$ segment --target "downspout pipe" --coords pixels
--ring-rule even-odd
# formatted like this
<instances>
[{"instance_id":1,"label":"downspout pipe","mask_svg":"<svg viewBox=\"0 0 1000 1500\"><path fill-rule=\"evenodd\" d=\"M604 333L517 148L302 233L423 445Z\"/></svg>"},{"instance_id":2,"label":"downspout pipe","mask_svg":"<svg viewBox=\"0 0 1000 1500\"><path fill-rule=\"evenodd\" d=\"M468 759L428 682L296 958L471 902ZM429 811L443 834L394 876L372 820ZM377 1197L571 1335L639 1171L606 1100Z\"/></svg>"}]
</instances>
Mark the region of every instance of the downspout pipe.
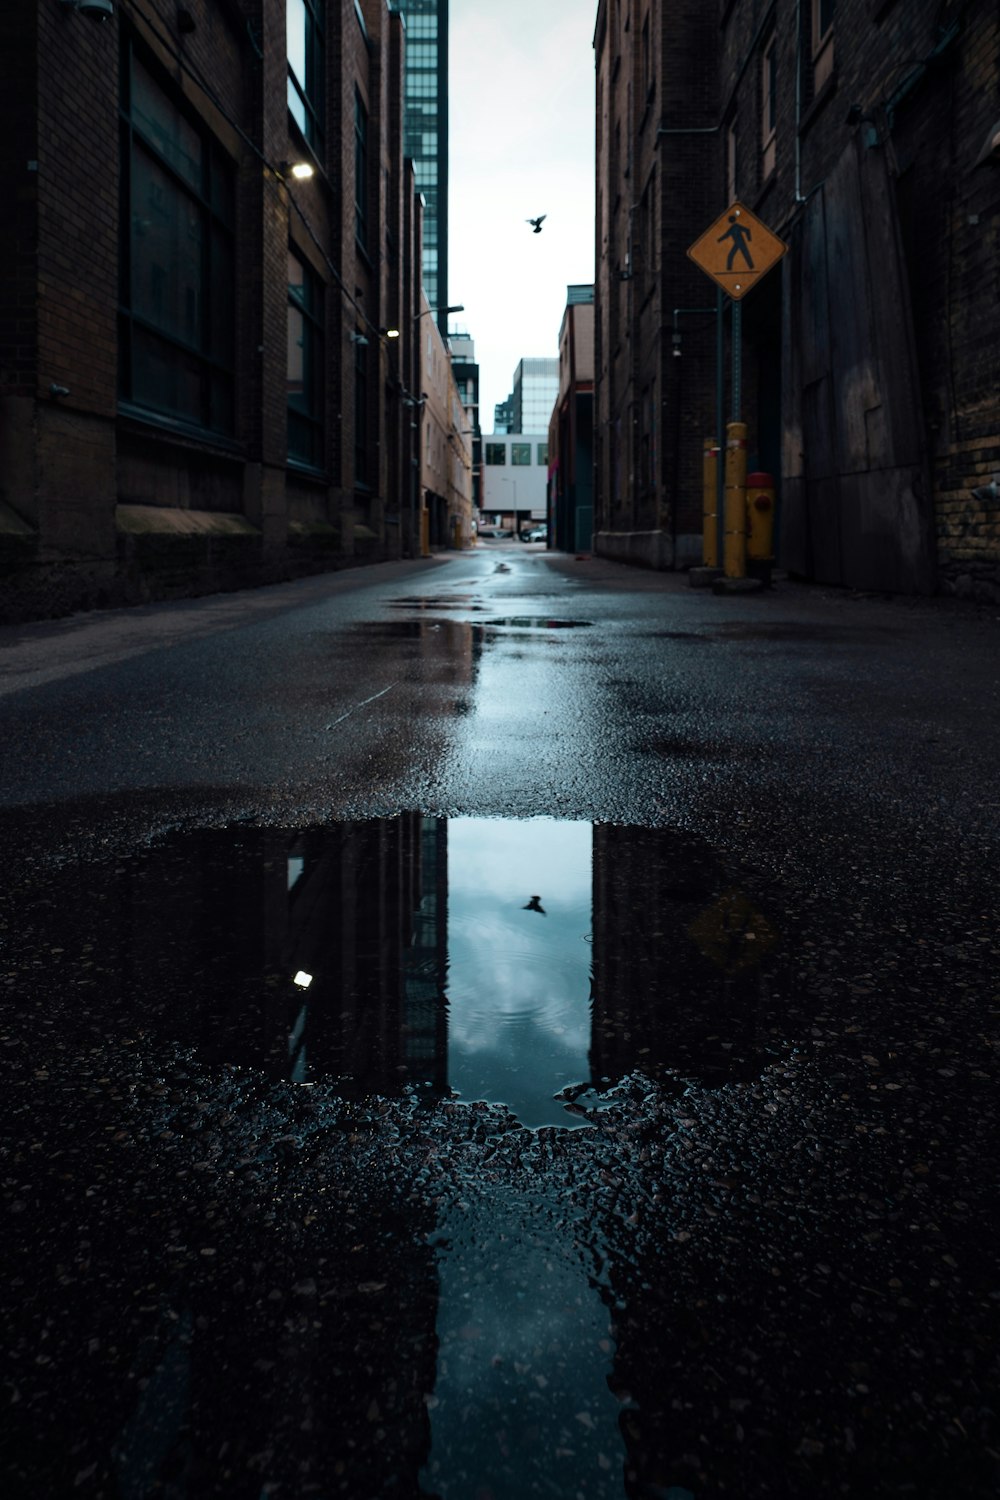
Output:
<instances>
[{"instance_id":1,"label":"downspout pipe","mask_svg":"<svg viewBox=\"0 0 1000 1500\"><path fill-rule=\"evenodd\" d=\"M794 201L797 206L805 202L801 192L801 141L800 132L802 113L802 33L801 0L796 0L795 17L796 51L795 86L794 176Z\"/></svg>"}]
</instances>

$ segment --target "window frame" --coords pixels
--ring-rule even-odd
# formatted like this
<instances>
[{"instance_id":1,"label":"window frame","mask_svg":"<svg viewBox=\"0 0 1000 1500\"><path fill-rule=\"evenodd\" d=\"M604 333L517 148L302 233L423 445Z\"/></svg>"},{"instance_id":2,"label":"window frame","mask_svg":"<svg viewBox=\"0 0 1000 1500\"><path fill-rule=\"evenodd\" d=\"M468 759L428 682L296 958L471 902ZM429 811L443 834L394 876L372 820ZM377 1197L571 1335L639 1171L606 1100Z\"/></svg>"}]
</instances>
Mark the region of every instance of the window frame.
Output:
<instances>
[{"instance_id":1,"label":"window frame","mask_svg":"<svg viewBox=\"0 0 1000 1500\"><path fill-rule=\"evenodd\" d=\"M739 198L738 169L739 158L738 147L738 131L736 115L731 115L725 125L724 147L725 151L724 169L727 193L727 204L735 201Z\"/></svg>"},{"instance_id":2,"label":"window frame","mask_svg":"<svg viewBox=\"0 0 1000 1500\"><path fill-rule=\"evenodd\" d=\"M761 182L767 182L774 172L776 165L777 115L777 33L772 33L763 46L761 54Z\"/></svg>"},{"instance_id":3,"label":"window frame","mask_svg":"<svg viewBox=\"0 0 1000 1500\"><path fill-rule=\"evenodd\" d=\"M325 0L286 0L286 58L288 75L287 98L289 113L311 149L322 160L325 135L324 123L325 109ZM299 80L288 52L288 8L291 3L301 3L305 16L304 58L307 77ZM303 115L301 120L292 100L298 101Z\"/></svg>"},{"instance_id":4,"label":"window frame","mask_svg":"<svg viewBox=\"0 0 1000 1500\"><path fill-rule=\"evenodd\" d=\"M811 53L813 76L813 95L817 96L833 74L834 54L835 0L811 0L810 22L811 26ZM822 13L824 4L829 4L830 9L826 28L822 30Z\"/></svg>"},{"instance_id":5,"label":"window frame","mask_svg":"<svg viewBox=\"0 0 1000 1500\"><path fill-rule=\"evenodd\" d=\"M304 402L297 406L286 392L287 428L286 451L289 464L322 472L325 468L324 374L325 356L325 289L323 281L297 246L292 243L288 249L289 262L294 259L301 268L303 276L303 296L296 296L289 275L287 304L290 323L293 310L301 316L305 338L303 349ZM298 429L307 440L299 446L293 446L293 434Z\"/></svg>"},{"instance_id":6,"label":"window frame","mask_svg":"<svg viewBox=\"0 0 1000 1500\"><path fill-rule=\"evenodd\" d=\"M485 465L491 467L507 467L507 444L486 441L485 446Z\"/></svg>"},{"instance_id":7,"label":"window frame","mask_svg":"<svg viewBox=\"0 0 1000 1500\"><path fill-rule=\"evenodd\" d=\"M355 85L354 131L355 135L355 239L367 254L368 242L368 216L369 204L368 181L368 136L369 114L359 88Z\"/></svg>"},{"instance_id":8,"label":"window frame","mask_svg":"<svg viewBox=\"0 0 1000 1500\"><path fill-rule=\"evenodd\" d=\"M368 432L368 378L367 339L360 327L355 330L354 344L354 490L370 491Z\"/></svg>"},{"instance_id":9,"label":"window frame","mask_svg":"<svg viewBox=\"0 0 1000 1500\"><path fill-rule=\"evenodd\" d=\"M118 328L118 399L120 408L143 418L217 439L233 438L236 428L236 366L237 168L208 125L189 104L151 54L133 35L122 35L119 100L120 186ZM195 339L142 309L137 277L136 163L144 158L172 193L172 202L193 211L200 226ZM136 66L142 69L173 115L193 131L202 146L197 183L182 169L137 118L135 94ZM200 388L196 415L180 401L138 390L139 345L143 344L176 377L193 374ZM210 294L217 285L229 289L231 300L219 319L219 300Z\"/></svg>"}]
</instances>

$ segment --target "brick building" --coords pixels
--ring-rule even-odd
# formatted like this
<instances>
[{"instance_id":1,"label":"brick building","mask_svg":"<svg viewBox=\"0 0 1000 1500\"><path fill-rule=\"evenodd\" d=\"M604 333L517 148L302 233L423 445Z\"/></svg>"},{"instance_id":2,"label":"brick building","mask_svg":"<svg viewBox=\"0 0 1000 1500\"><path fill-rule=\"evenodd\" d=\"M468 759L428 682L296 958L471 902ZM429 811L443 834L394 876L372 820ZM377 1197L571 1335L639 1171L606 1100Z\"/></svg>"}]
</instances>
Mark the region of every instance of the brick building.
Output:
<instances>
[{"instance_id":1,"label":"brick building","mask_svg":"<svg viewBox=\"0 0 1000 1500\"><path fill-rule=\"evenodd\" d=\"M441 333L425 296L419 328L422 388L421 402L413 417L420 423L420 483L423 508L426 512L427 540L432 547L471 547L473 534L472 415L463 404L464 391L459 390L452 359L452 352Z\"/></svg>"},{"instance_id":2,"label":"brick building","mask_svg":"<svg viewBox=\"0 0 1000 1500\"><path fill-rule=\"evenodd\" d=\"M576 284L567 287L567 301L559 336L559 393L549 423L548 466L548 545L570 552L590 551L592 544L593 516L593 461L594 285Z\"/></svg>"},{"instance_id":3,"label":"brick building","mask_svg":"<svg viewBox=\"0 0 1000 1500\"><path fill-rule=\"evenodd\" d=\"M685 14L641 0L601 0L597 21L598 121L598 549L657 566L684 564L698 552L701 441L715 434L719 406L714 285L686 259L685 249L737 197L788 243L788 255L743 298L743 417L749 424L750 464L779 478L780 562L802 577L855 587L1000 597L1000 435L998 245L1000 78L1000 18L989 0L759 0L724 0ZM726 419L732 415L727 368L723 399ZM728 298L722 332L728 357Z\"/></svg>"},{"instance_id":4,"label":"brick building","mask_svg":"<svg viewBox=\"0 0 1000 1500\"><path fill-rule=\"evenodd\" d=\"M420 308L421 211L411 165L403 157L405 20L383 0L195 0L168 8L148 0L115 0L111 17L99 25L73 0L39 0L37 6L5 6L0 17L0 79L9 121L0 143L0 190L9 209L0 232L0 553L7 618L218 589L415 552L406 393L421 390L414 320Z\"/></svg>"}]
</instances>

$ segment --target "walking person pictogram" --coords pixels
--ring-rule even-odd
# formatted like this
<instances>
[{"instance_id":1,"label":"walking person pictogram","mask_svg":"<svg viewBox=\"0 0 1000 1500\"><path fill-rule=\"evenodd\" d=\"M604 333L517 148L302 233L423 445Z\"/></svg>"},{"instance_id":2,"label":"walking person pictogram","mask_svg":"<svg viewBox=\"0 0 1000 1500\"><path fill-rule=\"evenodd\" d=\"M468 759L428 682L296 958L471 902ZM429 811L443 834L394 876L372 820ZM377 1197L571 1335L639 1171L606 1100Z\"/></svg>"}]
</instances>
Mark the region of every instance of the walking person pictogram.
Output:
<instances>
[{"instance_id":1,"label":"walking person pictogram","mask_svg":"<svg viewBox=\"0 0 1000 1500\"><path fill-rule=\"evenodd\" d=\"M749 241L753 238L750 227L739 222L738 216L734 213L729 215L730 228L718 238L717 243L721 243L730 238L733 243L729 253L726 269L731 272L736 254L742 254L748 269L754 270L754 263L748 248Z\"/></svg>"}]
</instances>

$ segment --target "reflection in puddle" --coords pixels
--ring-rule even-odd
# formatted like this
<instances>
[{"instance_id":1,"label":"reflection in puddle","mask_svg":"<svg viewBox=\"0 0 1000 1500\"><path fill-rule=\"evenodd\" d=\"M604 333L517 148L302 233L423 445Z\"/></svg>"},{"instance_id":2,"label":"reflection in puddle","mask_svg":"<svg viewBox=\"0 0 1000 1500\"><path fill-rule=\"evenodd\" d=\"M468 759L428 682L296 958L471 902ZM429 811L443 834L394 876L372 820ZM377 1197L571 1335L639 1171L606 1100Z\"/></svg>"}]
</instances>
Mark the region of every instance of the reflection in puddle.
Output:
<instances>
[{"instance_id":1,"label":"reflection in puddle","mask_svg":"<svg viewBox=\"0 0 1000 1500\"><path fill-rule=\"evenodd\" d=\"M478 1217L454 1208L442 1223L439 1233L446 1241L438 1259L440 1298L437 1317L438 1362L430 1412L431 1444L419 1493L445 1500L463 1500L471 1494L489 1495L494 1500L518 1500L534 1494L587 1495L615 1500L623 1495L624 1446L618 1424L621 1407L609 1388L613 1365L608 1312L580 1259L554 1255L541 1240L529 1206L506 1195L501 1212ZM486 1471L489 1488L469 1489L468 1476ZM491 1435L485 1462L483 1434Z\"/></svg>"},{"instance_id":2,"label":"reflection in puddle","mask_svg":"<svg viewBox=\"0 0 1000 1500\"><path fill-rule=\"evenodd\" d=\"M486 623L486 628L504 628L526 630L553 630L587 628L592 627L592 622L584 620L570 620L546 617L529 617L519 616L492 619Z\"/></svg>"},{"instance_id":3,"label":"reflection in puddle","mask_svg":"<svg viewBox=\"0 0 1000 1500\"><path fill-rule=\"evenodd\" d=\"M291 831L243 828L175 834L153 849L89 868L50 869L33 900L22 904L5 1014L30 1049L41 1036L77 1059L109 1052L149 1061L141 1091L128 1106L111 1076L34 1074L30 1132L41 1141L30 1187L40 1286L14 1342L35 1356L37 1308L58 1299L63 1345L57 1388L44 1392L60 1433L85 1434L123 1496L169 1494L180 1500L277 1493L466 1496L577 1495L610 1500L637 1493L628 1465L640 1440L622 1418L634 1405L619 1376L621 1311L593 1214L607 1187L601 1150L619 1150L600 1131L508 1130L502 1111L423 1107L438 1097L503 1104L527 1127L587 1125L627 1074L718 1083L758 1071L757 1001L777 932L703 841L682 832L566 822L434 818L412 814ZM161 1078L156 1043L170 1039L198 1051L200 1063L238 1063L193 1086L184 1069ZM323 1081L362 1106L316 1106L303 1086ZM73 1462L68 1477L34 1492L68 1494L82 1462L53 1443L53 1462ZM23 1403L33 1464L39 1451L38 1393ZM24 1378L43 1383L46 1371L26 1359ZM285 1085L259 1090L261 1074Z\"/></svg>"},{"instance_id":4,"label":"reflection in puddle","mask_svg":"<svg viewBox=\"0 0 1000 1500\"><path fill-rule=\"evenodd\" d=\"M448 1017L449 1081L460 1097L505 1103L525 1126L578 1123L553 1096L571 1081L588 1077L590 1034L591 825L547 819L509 822L462 818L449 822Z\"/></svg>"},{"instance_id":5,"label":"reflection in puddle","mask_svg":"<svg viewBox=\"0 0 1000 1500\"><path fill-rule=\"evenodd\" d=\"M575 620L544 616L514 616L492 618L476 625L477 632L488 632L495 629L533 631L545 631L587 628L592 628L593 622L586 620ZM382 634L421 637L428 627L427 621L377 621L364 623L356 628L367 634ZM443 611L459 609L482 612L484 605L455 600L429 599L420 601L410 600L393 601L395 607L411 609L417 607Z\"/></svg>"},{"instance_id":6,"label":"reflection in puddle","mask_svg":"<svg viewBox=\"0 0 1000 1500\"><path fill-rule=\"evenodd\" d=\"M702 840L677 832L553 820L439 819L411 813L289 833L246 828L176 835L153 850L73 880L34 914L53 925L38 941L78 961L69 986L62 977L45 1003L61 1012L70 1031L145 1031L196 1047L207 1060L240 1064L301 1084L333 1079L346 1095L419 1093L504 1104L527 1126L585 1124L599 1092L633 1071L716 1083L752 1074L757 1064L756 1011L761 969L777 939L765 916L727 880L712 850Z\"/></svg>"},{"instance_id":7,"label":"reflection in puddle","mask_svg":"<svg viewBox=\"0 0 1000 1500\"><path fill-rule=\"evenodd\" d=\"M466 595L450 595L446 596L406 596L390 601L393 608L427 610L461 610L482 611L486 607L477 596Z\"/></svg>"}]
</instances>

